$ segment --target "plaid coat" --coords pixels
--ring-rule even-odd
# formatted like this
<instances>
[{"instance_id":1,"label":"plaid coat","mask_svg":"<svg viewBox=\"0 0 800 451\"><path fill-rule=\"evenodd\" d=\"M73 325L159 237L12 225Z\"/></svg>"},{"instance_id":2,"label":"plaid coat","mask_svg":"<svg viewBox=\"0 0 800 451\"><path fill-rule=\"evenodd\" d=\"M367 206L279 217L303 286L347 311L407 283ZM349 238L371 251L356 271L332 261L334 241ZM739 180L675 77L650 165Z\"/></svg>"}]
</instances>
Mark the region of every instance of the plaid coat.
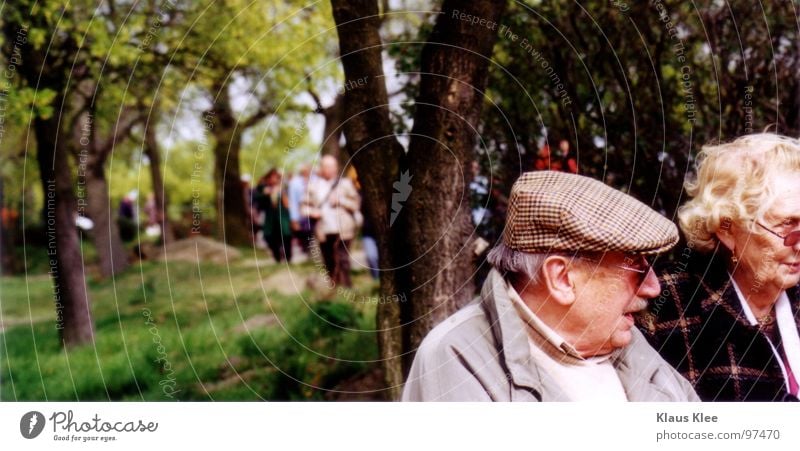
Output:
<instances>
[{"instance_id":1,"label":"plaid coat","mask_svg":"<svg viewBox=\"0 0 800 451\"><path fill-rule=\"evenodd\" d=\"M648 310L637 318L638 325L652 346L694 386L701 399L705 401L797 401L795 397L788 394L779 364L772 351L766 336L755 326L750 326L723 263L714 260L673 266L659 275L662 291L661 296L652 302ZM796 320L800 328L800 284L786 291ZM800 367L793 374L800 377Z\"/></svg>"}]
</instances>

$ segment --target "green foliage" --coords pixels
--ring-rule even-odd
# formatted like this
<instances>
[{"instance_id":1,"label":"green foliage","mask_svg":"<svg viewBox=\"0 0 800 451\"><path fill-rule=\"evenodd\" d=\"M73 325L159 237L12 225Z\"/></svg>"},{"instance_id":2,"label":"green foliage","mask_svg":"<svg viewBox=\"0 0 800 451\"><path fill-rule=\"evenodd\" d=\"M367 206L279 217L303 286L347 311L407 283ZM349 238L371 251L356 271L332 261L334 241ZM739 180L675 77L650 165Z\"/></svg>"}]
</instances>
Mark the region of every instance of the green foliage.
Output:
<instances>
[{"instance_id":1,"label":"green foliage","mask_svg":"<svg viewBox=\"0 0 800 451\"><path fill-rule=\"evenodd\" d=\"M248 357L249 365L256 367L269 365L275 369L271 377L264 380L267 399L324 399L327 390L331 390L341 381L366 369L368 361L373 361L377 355L377 337L372 330L374 322L368 319L349 302L320 302L307 309L295 311L282 330L258 330L241 337L239 342L243 356Z\"/></svg>"},{"instance_id":2,"label":"green foliage","mask_svg":"<svg viewBox=\"0 0 800 451\"><path fill-rule=\"evenodd\" d=\"M24 87L16 90L11 90L8 100L8 104L14 106L10 110L11 113L9 119L18 123L30 117L36 117L47 118L51 117L54 111L52 103L56 95L55 90L44 88L39 90L28 87Z\"/></svg>"},{"instance_id":3,"label":"green foliage","mask_svg":"<svg viewBox=\"0 0 800 451\"><path fill-rule=\"evenodd\" d=\"M295 101L308 87L307 74L318 87L341 77L341 70L333 57L338 49L328 2L321 2L308 6L305 2L232 1L205 3L178 1L168 3L144 2L118 4L114 11L85 0L64 4L54 1L25 1L5 8L0 24L9 27L4 35L0 60L10 58L15 51L13 39L16 28L26 27L25 41L38 51L52 46L45 69L52 78L44 78L35 87L19 73L4 90L10 107L4 115L5 136L0 136L0 175L6 181L28 179L21 194L8 189L6 204L19 205L23 196L27 196L26 218L37 223L41 196L34 158L35 142L28 126L33 117L51 117L59 94L66 96L68 105L91 101L93 132L101 136L112 136L115 124L127 108L135 108L159 134L161 148L166 190L172 203L167 213L174 221L185 217L192 204L202 209L204 220L214 221L213 152L214 140L198 120L204 104L220 94L220 86L235 85L236 115L245 119L256 110L267 107L274 113L244 136L241 171L257 177L271 167L291 169L302 161L311 161L318 146L305 123L315 112ZM118 139L107 163L110 195L114 207L129 190L138 189L140 206L152 190L148 164L141 151L143 124L133 128L133 140ZM207 151L198 157L198 136L205 134ZM65 131L73 112L66 108L61 126ZM20 148L23 143L30 145L29 154ZM302 134L295 133L302 123Z\"/></svg>"},{"instance_id":4,"label":"green foliage","mask_svg":"<svg viewBox=\"0 0 800 451\"><path fill-rule=\"evenodd\" d=\"M495 49L481 131L484 142L477 156L501 193L507 191L520 172L531 170L538 150L547 141L553 150L561 139L568 139L583 172L629 192L671 216L680 201L681 185L700 146L711 141L728 140L745 133L757 132L773 122L781 134L800 134L800 107L796 93L800 82L795 76L798 32L790 4L777 2L761 5L744 2L731 6L716 1L697 6L684 2L579 2L540 1L524 3L510 2ZM748 86L752 91L752 123L748 125L745 119Z\"/></svg>"},{"instance_id":5,"label":"green foliage","mask_svg":"<svg viewBox=\"0 0 800 451\"><path fill-rule=\"evenodd\" d=\"M244 143L241 155L241 172L251 174L255 180L273 167L277 167L282 171L293 170L301 163L308 163L315 160L318 145L313 141L306 123L310 113L301 111L297 112L288 111L278 117L269 118L260 125L255 127L244 136Z\"/></svg>"},{"instance_id":6,"label":"green foliage","mask_svg":"<svg viewBox=\"0 0 800 451\"><path fill-rule=\"evenodd\" d=\"M329 57L327 45L335 31L327 2L319 2L308 8L303 1L273 2L253 2L242 0L232 0L207 4L196 4L187 14L192 18L183 24L185 32L179 48L183 67L191 70L191 81L206 89L212 99L221 94L220 89L234 82L244 83L247 94L256 98L245 108L251 110L260 108L259 102L270 101L279 111L278 105L292 101L291 91L306 90L303 81L307 73L316 72L315 78L319 79L339 70L337 66L329 64L319 68Z\"/></svg>"}]
</instances>

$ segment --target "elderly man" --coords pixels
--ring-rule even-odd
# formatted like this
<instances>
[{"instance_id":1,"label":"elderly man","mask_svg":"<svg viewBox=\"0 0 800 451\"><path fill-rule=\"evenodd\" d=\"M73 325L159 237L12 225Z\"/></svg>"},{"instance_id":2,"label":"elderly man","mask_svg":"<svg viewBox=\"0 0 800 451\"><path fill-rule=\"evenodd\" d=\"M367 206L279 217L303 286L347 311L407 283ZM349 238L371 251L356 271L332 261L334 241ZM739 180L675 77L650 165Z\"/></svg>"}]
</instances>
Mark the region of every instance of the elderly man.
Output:
<instances>
[{"instance_id":1,"label":"elderly man","mask_svg":"<svg viewBox=\"0 0 800 451\"><path fill-rule=\"evenodd\" d=\"M306 194L301 203L301 213L316 221L314 233L319 245L325 267L333 283L340 286L351 287L349 245L357 233L358 223L356 216L360 209L361 199L355 186L350 179L340 176L337 158L325 154L320 161L319 176L309 182Z\"/></svg>"},{"instance_id":2,"label":"elderly man","mask_svg":"<svg viewBox=\"0 0 800 451\"><path fill-rule=\"evenodd\" d=\"M503 239L489 254L488 260L493 267L478 299L433 329L418 350L403 392L403 400L476 401L695 401L699 400L689 383L660 357L634 326L633 314L645 308L647 299L659 295L660 286L647 258L671 248L678 240L676 226L644 204L591 178L565 173L542 171L523 174L512 188Z\"/></svg>"}]
</instances>

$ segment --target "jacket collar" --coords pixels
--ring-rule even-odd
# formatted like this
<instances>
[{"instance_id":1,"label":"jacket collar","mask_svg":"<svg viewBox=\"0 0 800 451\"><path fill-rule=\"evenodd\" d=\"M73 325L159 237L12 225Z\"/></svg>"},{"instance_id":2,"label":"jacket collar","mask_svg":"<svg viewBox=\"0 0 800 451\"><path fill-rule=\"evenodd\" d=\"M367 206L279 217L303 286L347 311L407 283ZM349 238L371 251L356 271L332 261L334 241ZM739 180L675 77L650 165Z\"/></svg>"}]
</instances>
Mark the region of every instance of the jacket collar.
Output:
<instances>
[{"instance_id":1,"label":"jacket collar","mask_svg":"<svg viewBox=\"0 0 800 451\"><path fill-rule=\"evenodd\" d=\"M646 401L650 402L675 401L674 394L666 391L664 387L668 385L673 376L669 374L664 374L669 365L659 357L638 329L634 327L630 330L634 336L629 345L617 351L612 358L613 364L630 401Z\"/></svg>"},{"instance_id":2,"label":"jacket collar","mask_svg":"<svg viewBox=\"0 0 800 451\"><path fill-rule=\"evenodd\" d=\"M514 306L508 295L507 284L503 277L496 269L491 269L481 290L481 302L488 318L495 341L500 347L500 358L504 361L507 374L513 384L533 389L541 395L544 390L541 374L531 364L531 358L527 335L524 323L518 315Z\"/></svg>"},{"instance_id":3,"label":"jacket collar","mask_svg":"<svg viewBox=\"0 0 800 451\"><path fill-rule=\"evenodd\" d=\"M701 311L708 317L712 317L724 323L723 327L730 327L735 323L740 326L752 327L746 317L735 289L726 270L723 259L720 255L714 254L711 259L704 262L705 270L701 272L695 272L700 278L697 290L703 290L697 293L696 302L700 302ZM786 289L792 311L800 328L800 285Z\"/></svg>"},{"instance_id":4,"label":"jacket collar","mask_svg":"<svg viewBox=\"0 0 800 451\"><path fill-rule=\"evenodd\" d=\"M492 269L488 275L481 292L481 303L490 323L491 330L496 343L500 346L499 355L505 366L508 378L514 385L534 390L542 400L556 399L558 395L548 391L546 381L548 376L540 372L537 365L532 365L532 358L524 322L519 316L509 296L507 283L499 271ZM633 327L634 338L630 345L614 353L612 361L630 401L645 400L651 401L670 400L669 395L658 387L659 359L653 359L652 350L638 330Z\"/></svg>"}]
</instances>

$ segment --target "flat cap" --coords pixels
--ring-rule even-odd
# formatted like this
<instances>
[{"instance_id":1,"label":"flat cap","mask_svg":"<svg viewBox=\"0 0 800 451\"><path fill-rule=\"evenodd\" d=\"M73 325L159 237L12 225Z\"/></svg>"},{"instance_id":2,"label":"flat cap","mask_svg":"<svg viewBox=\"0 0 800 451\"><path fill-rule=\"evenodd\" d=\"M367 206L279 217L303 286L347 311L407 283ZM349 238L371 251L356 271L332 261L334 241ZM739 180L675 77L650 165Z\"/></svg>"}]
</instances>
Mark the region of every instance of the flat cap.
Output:
<instances>
[{"instance_id":1,"label":"flat cap","mask_svg":"<svg viewBox=\"0 0 800 451\"><path fill-rule=\"evenodd\" d=\"M531 253L574 252L604 252L615 251L637 254L654 254L669 250L678 240L678 231L673 223L640 201L589 177L553 171L536 171L523 174L513 185L509 201L507 220L503 235L504 244L513 249Z\"/></svg>"}]
</instances>

